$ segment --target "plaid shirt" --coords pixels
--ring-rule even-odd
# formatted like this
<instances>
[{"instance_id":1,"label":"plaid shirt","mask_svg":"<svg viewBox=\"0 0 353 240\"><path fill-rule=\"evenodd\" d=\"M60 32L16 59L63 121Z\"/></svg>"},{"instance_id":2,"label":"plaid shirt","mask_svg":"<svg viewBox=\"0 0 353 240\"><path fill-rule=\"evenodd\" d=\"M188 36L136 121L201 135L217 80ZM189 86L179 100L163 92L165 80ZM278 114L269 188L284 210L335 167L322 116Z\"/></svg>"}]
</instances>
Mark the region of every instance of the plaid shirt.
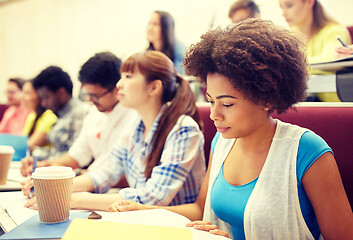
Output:
<instances>
[{"instance_id":1,"label":"plaid shirt","mask_svg":"<svg viewBox=\"0 0 353 240\"><path fill-rule=\"evenodd\" d=\"M160 164L153 168L151 177L146 181L144 174L146 163L146 158L151 151L151 140L156 131L161 114L159 114L146 138L144 138L145 127L142 121L140 121L135 131L131 134L129 138L122 138L120 142L112 149L106 157L105 165L99 169L87 173L94 183L96 192L106 192L110 187L118 182L124 173L130 187L120 190L120 195L125 199L134 201L150 205L175 205L187 203L193 203L196 199L202 183L205 172L205 161L203 149L204 141L203 134L194 120L188 116L181 116L174 127L168 135L160 161Z\"/></svg>"},{"instance_id":2,"label":"plaid shirt","mask_svg":"<svg viewBox=\"0 0 353 240\"><path fill-rule=\"evenodd\" d=\"M51 143L52 147L50 151L50 157L55 158L61 156L62 154L67 153L74 141L79 135L84 119L88 111L89 107L87 104L77 99L72 99L56 114L58 119L55 125L54 124L47 136L49 142Z\"/></svg>"}]
</instances>

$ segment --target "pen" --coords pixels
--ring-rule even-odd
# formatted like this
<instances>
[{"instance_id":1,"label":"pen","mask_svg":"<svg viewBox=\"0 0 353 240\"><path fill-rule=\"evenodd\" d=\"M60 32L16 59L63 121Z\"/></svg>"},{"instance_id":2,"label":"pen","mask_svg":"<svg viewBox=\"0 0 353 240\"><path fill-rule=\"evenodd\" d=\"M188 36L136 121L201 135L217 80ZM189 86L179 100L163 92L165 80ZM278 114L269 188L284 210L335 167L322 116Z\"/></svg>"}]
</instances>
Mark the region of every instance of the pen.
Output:
<instances>
[{"instance_id":1,"label":"pen","mask_svg":"<svg viewBox=\"0 0 353 240\"><path fill-rule=\"evenodd\" d=\"M340 42L344 47L349 48L347 44L341 39L339 35L338 35L335 37L339 40L337 41L341 41Z\"/></svg>"},{"instance_id":2,"label":"pen","mask_svg":"<svg viewBox=\"0 0 353 240\"><path fill-rule=\"evenodd\" d=\"M26 150L26 158L28 162L28 158L29 159L31 155L30 150L28 147ZM27 175L28 177L28 172Z\"/></svg>"},{"instance_id":3,"label":"pen","mask_svg":"<svg viewBox=\"0 0 353 240\"><path fill-rule=\"evenodd\" d=\"M32 172L33 174L35 170L37 165L37 158L35 155L33 158L33 163ZM33 197L34 185L31 189L30 194L30 198L32 198Z\"/></svg>"}]
</instances>

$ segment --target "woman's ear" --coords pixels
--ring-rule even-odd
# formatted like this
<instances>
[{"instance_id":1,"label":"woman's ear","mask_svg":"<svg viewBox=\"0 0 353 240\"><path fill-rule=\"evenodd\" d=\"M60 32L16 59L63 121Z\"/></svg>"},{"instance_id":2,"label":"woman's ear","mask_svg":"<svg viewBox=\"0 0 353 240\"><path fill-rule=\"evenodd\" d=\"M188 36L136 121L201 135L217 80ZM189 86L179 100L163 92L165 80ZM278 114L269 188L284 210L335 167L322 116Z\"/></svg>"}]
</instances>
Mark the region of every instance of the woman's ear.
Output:
<instances>
[{"instance_id":1,"label":"woman's ear","mask_svg":"<svg viewBox=\"0 0 353 240\"><path fill-rule=\"evenodd\" d=\"M149 91L151 96L155 95L160 94L163 92L163 86L162 81L157 79L158 80L155 80L149 84Z\"/></svg>"}]
</instances>

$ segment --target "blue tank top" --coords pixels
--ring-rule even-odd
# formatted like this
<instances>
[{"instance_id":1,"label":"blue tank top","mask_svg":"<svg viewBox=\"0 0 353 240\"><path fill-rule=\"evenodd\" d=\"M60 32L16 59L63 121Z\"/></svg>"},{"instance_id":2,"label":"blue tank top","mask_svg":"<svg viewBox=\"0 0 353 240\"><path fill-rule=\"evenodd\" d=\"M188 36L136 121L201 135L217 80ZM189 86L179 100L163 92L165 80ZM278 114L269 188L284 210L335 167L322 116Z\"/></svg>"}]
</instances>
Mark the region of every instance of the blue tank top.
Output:
<instances>
[{"instance_id":1,"label":"blue tank top","mask_svg":"<svg viewBox=\"0 0 353 240\"><path fill-rule=\"evenodd\" d=\"M250 182L239 186L233 186L226 181L223 174L223 165L215 181L211 191L211 206L217 217L231 226L234 239L245 239L244 226L244 213L247 202L255 186L258 179L257 178ZM297 158L297 181L299 200L302 213L305 221L310 231L315 239L318 239L320 235L320 231L316 217L313 208L301 182L303 176L308 169L315 161L319 157L326 152L333 152L327 144L321 137L310 131L306 131L300 139ZM212 154L213 152L217 141L221 133L217 132L212 142L211 146Z\"/></svg>"}]
</instances>

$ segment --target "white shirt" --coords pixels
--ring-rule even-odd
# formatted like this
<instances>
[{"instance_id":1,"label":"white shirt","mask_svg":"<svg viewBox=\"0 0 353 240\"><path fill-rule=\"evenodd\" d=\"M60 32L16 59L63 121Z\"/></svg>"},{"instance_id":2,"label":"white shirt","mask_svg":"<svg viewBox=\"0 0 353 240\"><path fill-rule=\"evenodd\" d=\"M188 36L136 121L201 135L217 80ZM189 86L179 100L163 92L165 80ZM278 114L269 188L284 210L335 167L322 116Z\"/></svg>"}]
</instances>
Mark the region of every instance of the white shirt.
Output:
<instances>
[{"instance_id":1,"label":"white shirt","mask_svg":"<svg viewBox=\"0 0 353 240\"><path fill-rule=\"evenodd\" d=\"M95 106L92 106L85 119L79 136L70 149L68 154L76 160L81 167L87 166L94 158L94 162L89 166L89 170L99 167L104 159L104 155L109 152L109 149L116 143L123 132L129 131L129 129L134 130L131 125L136 122L139 117L138 113L134 110L123 107L118 103L111 112L99 112Z\"/></svg>"}]
</instances>

